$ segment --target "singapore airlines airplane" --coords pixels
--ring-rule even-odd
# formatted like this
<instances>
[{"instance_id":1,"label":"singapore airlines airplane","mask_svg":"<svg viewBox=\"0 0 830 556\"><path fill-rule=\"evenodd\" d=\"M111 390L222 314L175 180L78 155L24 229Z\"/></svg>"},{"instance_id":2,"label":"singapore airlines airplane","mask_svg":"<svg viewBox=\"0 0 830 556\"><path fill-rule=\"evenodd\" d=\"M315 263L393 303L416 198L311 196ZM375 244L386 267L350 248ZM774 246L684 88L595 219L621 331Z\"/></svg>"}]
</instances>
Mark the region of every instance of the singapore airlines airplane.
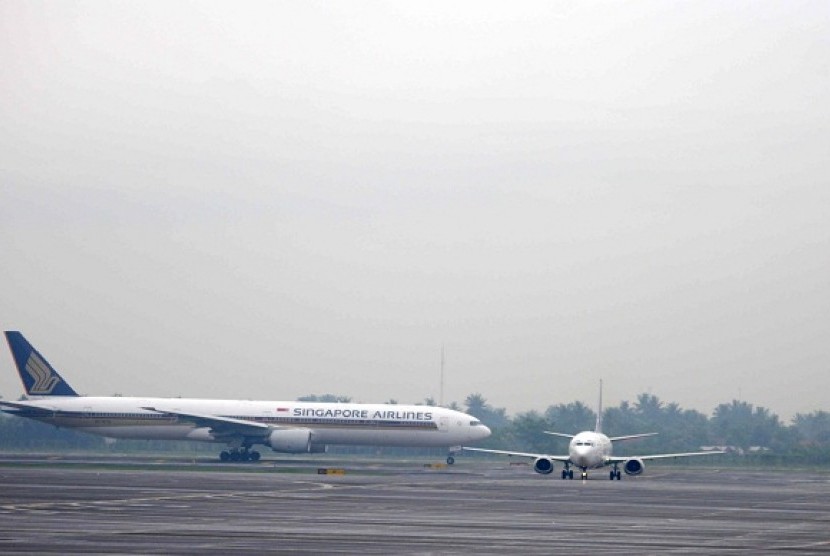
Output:
<instances>
[{"instance_id":1,"label":"singapore airlines airplane","mask_svg":"<svg viewBox=\"0 0 830 556\"><path fill-rule=\"evenodd\" d=\"M493 453L511 456L535 458L533 468L538 473L547 475L553 472L555 461L563 463L564 467L561 474L562 479L574 479L572 466L581 469L582 479L587 479L588 469L597 469L606 466L613 466L609 473L609 480L620 480L621 474L618 465L622 464L623 471L628 475L641 475L644 470L644 461L649 460L720 454L724 451L712 451L632 456L612 456L612 442L653 436L658 433L645 433L613 437L609 437L602 433L602 381L600 381L599 407L594 431L584 431L574 435L547 431L543 433L562 437L571 438L568 455L550 455L464 447L463 450Z\"/></svg>"},{"instance_id":2,"label":"singapore airlines airplane","mask_svg":"<svg viewBox=\"0 0 830 556\"><path fill-rule=\"evenodd\" d=\"M187 440L223 443L229 447L220 454L221 461L257 461L261 454L251 448L255 445L264 445L276 452L295 453L317 453L325 451L326 445L357 445L423 447L445 447L449 449L448 463L453 463L452 452L463 444L487 438L492 432L474 417L454 410L439 407L383 404L315 403L284 401L246 401L170 398L100 397L79 396L45 359L18 331L6 331L6 337L29 400L13 402L0 400L3 412L40 421L60 427L70 428L111 438L139 439Z\"/></svg>"}]
</instances>

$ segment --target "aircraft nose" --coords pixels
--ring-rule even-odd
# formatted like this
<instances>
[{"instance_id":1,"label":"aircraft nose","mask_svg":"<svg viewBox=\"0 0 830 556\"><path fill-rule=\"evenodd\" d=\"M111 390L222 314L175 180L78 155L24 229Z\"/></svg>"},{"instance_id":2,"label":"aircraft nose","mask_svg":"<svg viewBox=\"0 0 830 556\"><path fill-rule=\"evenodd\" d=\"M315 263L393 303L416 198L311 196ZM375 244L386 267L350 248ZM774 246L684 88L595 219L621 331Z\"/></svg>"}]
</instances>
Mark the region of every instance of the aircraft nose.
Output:
<instances>
[{"instance_id":1,"label":"aircraft nose","mask_svg":"<svg viewBox=\"0 0 830 556\"><path fill-rule=\"evenodd\" d=\"M484 425L480 425L479 436L481 439L489 437L491 435L491 431L490 428Z\"/></svg>"},{"instance_id":2,"label":"aircraft nose","mask_svg":"<svg viewBox=\"0 0 830 556\"><path fill-rule=\"evenodd\" d=\"M586 460L589 451L587 447L581 446L577 446L573 451L573 459L576 463L578 461L580 465Z\"/></svg>"}]
</instances>

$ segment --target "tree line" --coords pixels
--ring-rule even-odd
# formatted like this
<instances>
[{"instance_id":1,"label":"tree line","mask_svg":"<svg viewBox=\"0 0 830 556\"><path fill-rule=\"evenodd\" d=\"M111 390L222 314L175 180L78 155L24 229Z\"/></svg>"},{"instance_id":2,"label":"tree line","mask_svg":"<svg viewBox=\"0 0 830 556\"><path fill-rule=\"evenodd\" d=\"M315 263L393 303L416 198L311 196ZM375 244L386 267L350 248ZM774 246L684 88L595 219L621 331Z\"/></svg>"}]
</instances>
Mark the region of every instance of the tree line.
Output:
<instances>
[{"instance_id":1,"label":"tree line","mask_svg":"<svg viewBox=\"0 0 830 556\"><path fill-rule=\"evenodd\" d=\"M642 393L633 403L624 400L616 407L605 408L603 415L603 432L611 436L655 431L659 435L621 444L617 449L622 453L648 453L692 451L707 447L722 447L735 454L750 457L758 461L788 462L795 461L810 465L830 465L830 413L822 411L796 415L788 425L767 408L736 400L718 405L710 417L696 410L684 409L674 402L666 403L653 394ZM486 446L545 453L566 453L567 440L540 433L545 430L572 434L585 430L594 430L596 413L581 402L551 405L544 412L528 411L509 418L503 408L492 407L481 394L471 394L465 401L467 412L479 418L493 430L493 435L481 444Z\"/></svg>"},{"instance_id":2,"label":"tree line","mask_svg":"<svg viewBox=\"0 0 830 556\"><path fill-rule=\"evenodd\" d=\"M736 400L718 405L710 417L696 410L684 409L674 402L666 403L653 394L642 393L632 402L624 401L615 407L606 407L603 416L603 432L612 436L655 431L658 435L621 444L618 449L621 453L682 452L709 446L725 447L736 454L757 460L785 463L793 461L809 465L830 465L830 413L822 411L796 415L788 425L767 408ZM597 413L580 401L550 405L545 411L528 411L509 416L504 408L494 407L478 392L467 396L463 405L453 402L448 407L469 413L491 428L493 435L477 446L531 452L563 454L567 452L567 440L543 434L545 430L572 434L594 428ZM217 447L208 443L155 441L118 441L114 447L103 438L70 430L60 429L31 420L3 415L0 419L0 450L102 450L204 453L214 453ZM349 397L325 394L304 396L297 400L347 404ZM333 448L332 451L347 453L377 453L377 449ZM406 450L383 449L384 453L414 453ZM434 399L427 398L420 405L437 405Z\"/></svg>"}]
</instances>

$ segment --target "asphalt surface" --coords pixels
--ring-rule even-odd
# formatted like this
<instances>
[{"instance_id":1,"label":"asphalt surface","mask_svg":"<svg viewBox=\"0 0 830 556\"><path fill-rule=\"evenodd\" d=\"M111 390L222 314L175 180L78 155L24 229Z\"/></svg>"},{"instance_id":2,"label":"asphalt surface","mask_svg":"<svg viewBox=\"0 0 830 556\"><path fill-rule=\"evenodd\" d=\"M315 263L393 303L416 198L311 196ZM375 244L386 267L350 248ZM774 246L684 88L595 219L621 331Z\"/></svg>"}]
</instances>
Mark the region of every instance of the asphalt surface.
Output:
<instances>
[{"instance_id":1,"label":"asphalt surface","mask_svg":"<svg viewBox=\"0 0 830 556\"><path fill-rule=\"evenodd\" d=\"M461 459L454 467L425 467L422 462L351 463L342 475L318 474L317 461L293 460L246 467L162 460L84 462L84 458L53 460L44 465L34 460L0 457L0 553L206 554L240 552L339 554L554 554L560 552L570 554L830 554L830 474L783 471L767 472L649 466L645 475L610 482L605 473L596 472L586 481L537 475L527 467Z\"/></svg>"}]
</instances>

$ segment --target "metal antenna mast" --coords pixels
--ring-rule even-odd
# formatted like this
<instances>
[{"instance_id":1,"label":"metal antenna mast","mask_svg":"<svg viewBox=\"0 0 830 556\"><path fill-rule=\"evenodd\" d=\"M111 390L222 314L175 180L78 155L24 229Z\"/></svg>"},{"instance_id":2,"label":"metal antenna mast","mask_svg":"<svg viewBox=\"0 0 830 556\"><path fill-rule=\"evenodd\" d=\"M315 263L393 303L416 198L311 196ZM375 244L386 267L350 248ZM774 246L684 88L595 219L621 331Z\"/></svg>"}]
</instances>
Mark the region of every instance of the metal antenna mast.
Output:
<instances>
[{"instance_id":1,"label":"metal antenna mast","mask_svg":"<svg viewBox=\"0 0 830 556\"><path fill-rule=\"evenodd\" d=\"M444 366L445 362L444 349L444 345L442 342L441 351L441 355L440 378L439 401L439 406L442 407L444 406Z\"/></svg>"}]
</instances>

